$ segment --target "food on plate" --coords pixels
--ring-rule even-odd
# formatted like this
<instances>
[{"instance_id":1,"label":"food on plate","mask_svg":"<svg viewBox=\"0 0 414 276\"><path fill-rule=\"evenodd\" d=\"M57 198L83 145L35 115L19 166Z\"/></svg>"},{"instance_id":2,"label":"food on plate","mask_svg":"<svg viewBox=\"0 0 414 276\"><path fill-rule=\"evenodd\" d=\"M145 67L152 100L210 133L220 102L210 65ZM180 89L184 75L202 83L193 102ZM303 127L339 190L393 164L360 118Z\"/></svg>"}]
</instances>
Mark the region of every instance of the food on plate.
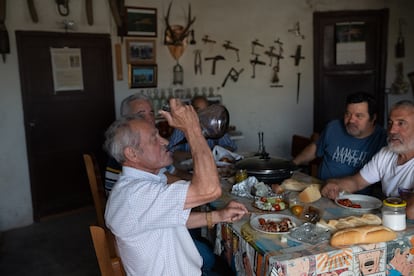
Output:
<instances>
[{"instance_id":1,"label":"food on plate","mask_svg":"<svg viewBox=\"0 0 414 276\"><path fill-rule=\"evenodd\" d=\"M286 218L282 218L282 220L276 220L270 219L258 218L259 226L260 229L267 232L289 232L292 228L296 227L295 223L290 220L290 218L284 217Z\"/></svg>"},{"instance_id":2,"label":"food on plate","mask_svg":"<svg viewBox=\"0 0 414 276\"><path fill-rule=\"evenodd\" d=\"M382 224L382 220L379 216L372 214L365 214L361 216L351 216L343 218L330 220L327 222L323 220L320 220L318 224L323 227L330 229L331 231L335 231L343 229L369 225L380 225Z\"/></svg>"},{"instance_id":3,"label":"food on plate","mask_svg":"<svg viewBox=\"0 0 414 276\"><path fill-rule=\"evenodd\" d=\"M299 200L305 203L311 203L316 201L320 199L321 198L320 189L320 185L318 184L311 184L311 185L301 192L298 196Z\"/></svg>"},{"instance_id":4,"label":"food on plate","mask_svg":"<svg viewBox=\"0 0 414 276\"><path fill-rule=\"evenodd\" d=\"M282 198L278 197L257 197L254 202L253 206L261 210L268 211L279 211L283 210L287 208L287 204L284 202Z\"/></svg>"},{"instance_id":5,"label":"food on plate","mask_svg":"<svg viewBox=\"0 0 414 276\"><path fill-rule=\"evenodd\" d=\"M393 240L397 237L396 233L392 230L388 228L383 226L378 226L368 225L359 227L349 228L340 230L333 234L330 241L330 244L335 247L343 247L358 244L376 243L388 241Z\"/></svg>"},{"instance_id":6,"label":"food on plate","mask_svg":"<svg viewBox=\"0 0 414 276\"><path fill-rule=\"evenodd\" d=\"M346 198L340 198L342 199L337 199L337 203L344 206L352 208L361 208L361 205L356 203L353 203L350 199Z\"/></svg>"},{"instance_id":7,"label":"food on plate","mask_svg":"<svg viewBox=\"0 0 414 276\"><path fill-rule=\"evenodd\" d=\"M280 185L283 190L298 191L302 191L309 186L309 184L301 182L297 180L292 178L287 178L289 179L285 179Z\"/></svg>"}]
</instances>

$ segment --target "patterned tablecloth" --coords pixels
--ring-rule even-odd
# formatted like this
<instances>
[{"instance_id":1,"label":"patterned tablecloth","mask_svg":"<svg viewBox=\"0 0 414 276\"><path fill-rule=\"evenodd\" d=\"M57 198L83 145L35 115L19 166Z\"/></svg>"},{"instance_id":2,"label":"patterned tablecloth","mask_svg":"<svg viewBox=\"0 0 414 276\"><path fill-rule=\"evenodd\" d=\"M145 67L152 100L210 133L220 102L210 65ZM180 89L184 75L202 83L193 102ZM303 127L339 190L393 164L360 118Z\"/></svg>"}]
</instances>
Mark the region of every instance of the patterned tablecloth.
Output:
<instances>
[{"instance_id":1,"label":"patterned tablecloth","mask_svg":"<svg viewBox=\"0 0 414 276\"><path fill-rule=\"evenodd\" d=\"M414 275L414 221L407 221L407 230L398 232L398 237L394 241L348 247L339 249L331 247L328 240L313 245L293 238L288 234L268 234L257 231L250 226L250 218L246 217L240 221L230 224L225 223L217 225L215 248L215 253L224 257L238 275L271 275L275 276L288 275L304 276L309 275L338 275L342 276L359 275L388 275L392 276L401 275ZM362 214L353 212L338 206L332 201L326 198L322 198L312 205L323 211L323 219L327 220ZM233 198L245 204L251 212L259 212L252 205L253 200L230 195L228 184L223 184L223 196L212 204L212 208L220 208ZM292 215L288 209L277 213L288 215ZM305 176L300 174L293 177L303 180ZM309 176L304 181L313 181Z\"/></svg>"}]
</instances>

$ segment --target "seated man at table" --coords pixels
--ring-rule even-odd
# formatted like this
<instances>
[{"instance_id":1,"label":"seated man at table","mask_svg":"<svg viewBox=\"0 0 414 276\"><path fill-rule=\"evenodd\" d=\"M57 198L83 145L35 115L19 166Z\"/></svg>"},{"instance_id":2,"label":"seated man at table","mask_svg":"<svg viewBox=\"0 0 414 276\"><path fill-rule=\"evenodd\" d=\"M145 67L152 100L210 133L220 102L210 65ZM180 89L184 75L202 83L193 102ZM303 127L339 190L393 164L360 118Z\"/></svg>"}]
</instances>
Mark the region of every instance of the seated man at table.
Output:
<instances>
[{"instance_id":1,"label":"seated man at table","mask_svg":"<svg viewBox=\"0 0 414 276\"><path fill-rule=\"evenodd\" d=\"M342 120L334 120L328 123L318 140L310 144L297 156L292 161L297 165L303 165L313 160L317 157L322 157L322 162L319 167L318 178L325 180L329 178L335 178L342 177L354 174L378 152L382 147L386 145L386 130L376 123L377 115L377 105L375 99L369 94L362 92L357 92L348 96L346 100L346 109ZM370 194L370 189L359 192L361 193Z\"/></svg>"},{"instance_id":2,"label":"seated man at table","mask_svg":"<svg viewBox=\"0 0 414 276\"><path fill-rule=\"evenodd\" d=\"M179 162L191 158L190 149L188 143L180 143L184 138L183 132L178 129L174 129L174 130L169 140L169 145L170 149L173 153L173 159ZM211 150L217 145L221 146L231 151L236 151L237 147L234 141L230 137L227 133L224 136L218 139L207 139L207 142ZM194 108L197 112L206 108L210 105L207 98L203 96L196 96L192 99L191 103Z\"/></svg>"},{"instance_id":3,"label":"seated man at table","mask_svg":"<svg viewBox=\"0 0 414 276\"><path fill-rule=\"evenodd\" d=\"M177 99L170 100L171 113L164 111L160 111L171 126L178 128L183 131L190 145L195 166L191 182L182 180L169 185L164 174L160 173L161 169L172 163L171 153L167 151L168 141L160 136L154 125L141 118L134 116L123 117L113 123L106 132L105 147L110 155L123 165L121 177L111 191L106 207L105 216L106 224L115 236L122 261L128 275L201 275L202 260L192 240L187 228L207 226L210 228L218 222L233 222L240 219L248 212L244 205L236 202L231 202L222 210L204 213L198 212L191 212L191 208L205 204L218 198L221 194L221 187L215 163L211 151L202 135L196 112L191 106L182 105Z\"/></svg>"},{"instance_id":4,"label":"seated man at table","mask_svg":"<svg viewBox=\"0 0 414 276\"><path fill-rule=\"evenodd\" d=\"M388 122L388 146L384 147L358 172L351 176L335 179L328 179L325 186L322 189L322 195L331 199L335 199L341 191L353 193L379 181L382 181L382 192L386 197L393 196L400 196L399 189L405 189L411 191L414 189L414 102L405 100L397 103L392 106ZM407 208L406 212L409 219L414 219L414 196L407 198Z\"/></svg>"},{"instance_id":5,"label":"seated man at table","mask_svg":"<svg viewBox=\"0 0 414 276\"><path fill-rule=\"evenodd\" d=\"M124 117L130 115L138 114L151 124L155 125L155 117L152 103L150 98L144 94L140 93L135 93L125 98L121 103L120 114ZM203 272L207 273L213 269L215 262L215 255L209 245L201 236L200 230L192 228L191 233L197 248L203 258ZM113 158L109 157L105 173L105 189L108 196L111 191L113 186L117 181L122 170L122 166ZM164 172L167 178L167 183L172 183L180 179L191 179L190 175L177 169L172 164L163 169Z\"/></svg>"}]
</instances>

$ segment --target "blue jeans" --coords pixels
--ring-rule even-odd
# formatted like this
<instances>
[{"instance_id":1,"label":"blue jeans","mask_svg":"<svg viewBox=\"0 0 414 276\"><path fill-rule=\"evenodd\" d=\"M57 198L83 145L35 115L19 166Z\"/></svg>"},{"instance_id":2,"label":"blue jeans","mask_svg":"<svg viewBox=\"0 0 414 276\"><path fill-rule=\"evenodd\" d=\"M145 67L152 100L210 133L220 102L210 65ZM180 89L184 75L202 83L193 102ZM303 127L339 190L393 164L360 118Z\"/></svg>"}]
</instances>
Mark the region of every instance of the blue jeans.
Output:
<instances>
[{"instance_id":1,"label":"blue jeans","mask_svg":"<svg viewBox=\"0 0 414 276\"><path fill-rule=\"evenodd\" d=\"M215 263L215 256L210 246L204 242L201 241L196 239L193 239L194 242L203 260L202 273L203 276L205 275L209 275L209 274L213 268Z\"/></svg>"}]
</instances>

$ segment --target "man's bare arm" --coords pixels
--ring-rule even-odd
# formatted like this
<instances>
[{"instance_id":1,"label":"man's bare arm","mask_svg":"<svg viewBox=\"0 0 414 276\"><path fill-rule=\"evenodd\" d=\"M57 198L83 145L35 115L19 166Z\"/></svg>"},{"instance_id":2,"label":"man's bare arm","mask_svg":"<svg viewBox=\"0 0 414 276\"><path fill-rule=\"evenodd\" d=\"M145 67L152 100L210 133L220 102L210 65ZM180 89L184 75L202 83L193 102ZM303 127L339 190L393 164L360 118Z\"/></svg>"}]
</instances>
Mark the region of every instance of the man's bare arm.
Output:
<instances>
[{"instance_id":1,"label":"man's bare arm","mask_svg":"<svg viewBox=\"0 0 414 276\"><path fill-rule=\"evenodd\" d=\"M245 206L241 203L235 201L231 201L225 208L215 211L211 212L211 223L216 224L220 222L234 222L240 219L245 215L249 213ZM192 228L196 228L206 226L208 224L206 212L191 212L191 213L187 222L187 228L191 229Z\"/></svg>"},{"instance_id":2,"label":"man's bare arm","mask_svg":"<svg viewBox=\"0 0 414 276\"><path fill-rule=\"evenodd\" d=\"M197 114L191 105L183 105L179 100L171 99L170 101L171 113L163 111L160 112L167 120L170 125L183 131L190 146L193 160L193 175L190 186L188 190L185 204L185 208L192 208L212 201L221 196L221 187L215 162L211 151L203 135L202 135Z\"/></svg>"},{"instance_id":3,"label":"man's bare arm","mask_svg":"<svg viewBox=\"0 0 414 276\"><path fill-rule=\"evenodd\" d=\"M333 199L337 198L341 192L353 193L362 189L368 186L369 184L358 172L356 175L350 176L338 179L329 179L326 181L326 185L322 188L321 193L324 197L329 197L327 198Z\"/></svg>"},{"instance_id":4,"label":"man's bare arm","mask_svg":"<svg viewBox=\"0 0 414 276\"><path fill-rule=\"evenodd\" d=\"M317 147L315 143L312 142L301 151L292 161L294 164L299 165L304 165L308 163L316 158L316 153Z\"/></svg>"}]
</instances>

